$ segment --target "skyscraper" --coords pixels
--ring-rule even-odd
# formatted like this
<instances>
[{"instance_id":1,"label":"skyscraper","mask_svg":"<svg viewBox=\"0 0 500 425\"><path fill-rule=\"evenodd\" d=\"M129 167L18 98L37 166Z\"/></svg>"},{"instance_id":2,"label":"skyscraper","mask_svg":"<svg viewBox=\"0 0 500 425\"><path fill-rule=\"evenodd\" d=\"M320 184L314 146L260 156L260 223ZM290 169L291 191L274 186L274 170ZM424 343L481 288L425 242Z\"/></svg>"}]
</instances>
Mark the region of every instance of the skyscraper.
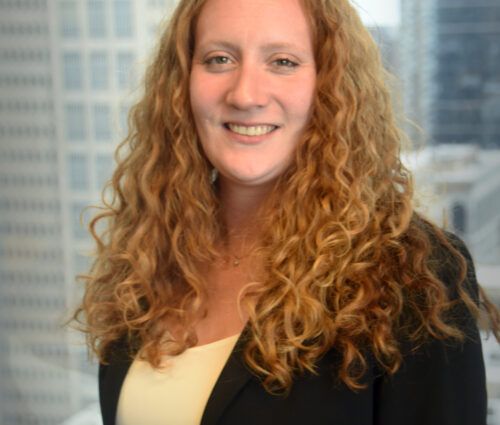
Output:
<instances>
[{"instance_id":1,"label":"skyscraper","mask_svg":"<svg viewBox=\"0 0 500 425\"><path fill-rule=\"evenodd\" d=\"M500 0L479 1L475 0L438 0L435 20L437 29L436 36L436 57L437 63L435 76L438 88L433 103L433 139L438 143L471 143L486 147L500 147Z\"/></svg>"},{"instance_id":2,"label":"skyscraper","mask_svg":"<svg viewBox=\"0 0 500 425\"><path fill-rule=\"evenodd\" d=\"M401 0L400 55L400 71L404 86L403 99L405 114L413 122L406 129L411 139L417 144L421 144L427 141L431 130L430 126L432 122L432 100L434 96L436 83L434 79L436 63L432 58L436 37L436 26L432 24L434 22L435 0ZM421 127L425 126L425 133L417 128L414 124Z\"/></svg>"},{"instance_id":3,"label":"skyscraper","mask_svg":"<svg viewBox=\"0 0 500 425\"><path fill-rule=\"evenodd\" d=\"M92 245L79 217L83 208L99 202L99 194L104 182L111 174L113 166L112 153L123 136L123 128L132 98L129 94L135 82L134 67L144 62L143 52L148 51L160 17L167 15L174 1L161 0L1 0L0 6L0 340L0 424L58 424L96 398L94 370L88 363L82 341L62 327L64 312L73 307L78 296L74 276L88 267L86 255Z\"/></svg>"},{"instance_id":4,"label":"skyscraper","mask_svg":"<svg viewBox=\"0 0 500 425\"><path fill-rule=\"evenodd\" d=\"M401 7L402 14L401 59L405 88L406 110L410 118L424 127L426 138L432 143L467 143L489 148L500 146L500 0L402 0Z\"/></svg>"}]
</instances>

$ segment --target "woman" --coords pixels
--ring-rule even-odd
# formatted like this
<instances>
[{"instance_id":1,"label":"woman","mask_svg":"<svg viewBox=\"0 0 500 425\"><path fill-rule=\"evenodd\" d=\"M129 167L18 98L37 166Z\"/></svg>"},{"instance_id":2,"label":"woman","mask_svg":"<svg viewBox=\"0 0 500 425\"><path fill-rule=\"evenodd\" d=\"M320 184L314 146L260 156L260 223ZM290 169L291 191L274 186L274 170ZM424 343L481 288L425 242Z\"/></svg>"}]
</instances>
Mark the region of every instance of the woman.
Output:
<instances>
[{"instance_id":1,"label":"woman","mask_svg":"<svg viewBox=\"0 0 500 425\"><path fill-rule=\"evenodd\" d=\"M411 177L399 160L400 131L396 127L376 47L347 0L181 0L161 41L154 61L147 71L144 97L131 112L131 131L124 143L128 153L120 160L111 185L116 198L90 225L98 244L98 256L88 277L85 297L76 317L83 316L90 346L100 359L99 385L104 424L384 424L485 424L486 398L481 346L475 320L478 314L478 288L470 256L460 240L440 230L413 210ZM498 315L486 300L496 337ZM96 224L104 219L108 226L105 235L96 235Z\"/></svg>"}]
</instances>

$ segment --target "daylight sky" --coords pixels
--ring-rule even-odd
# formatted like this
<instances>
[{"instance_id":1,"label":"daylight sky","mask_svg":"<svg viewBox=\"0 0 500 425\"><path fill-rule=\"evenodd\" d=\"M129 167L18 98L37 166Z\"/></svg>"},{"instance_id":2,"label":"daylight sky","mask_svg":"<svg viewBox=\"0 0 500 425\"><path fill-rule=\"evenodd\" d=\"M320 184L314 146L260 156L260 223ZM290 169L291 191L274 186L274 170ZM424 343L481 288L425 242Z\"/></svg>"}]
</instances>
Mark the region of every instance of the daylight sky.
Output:
<instances>
[{"instance_id":1,"label":"daylight sky","mask_svg":"<svg viewBox=\"0 0 500 425\"><path fill-rule=\"evenodd\" d=\"M399 22L399 8L400 0L350 0L357 8L365 24L383 26L389 25L396 26Z\"/></svg>"}]
</instances>

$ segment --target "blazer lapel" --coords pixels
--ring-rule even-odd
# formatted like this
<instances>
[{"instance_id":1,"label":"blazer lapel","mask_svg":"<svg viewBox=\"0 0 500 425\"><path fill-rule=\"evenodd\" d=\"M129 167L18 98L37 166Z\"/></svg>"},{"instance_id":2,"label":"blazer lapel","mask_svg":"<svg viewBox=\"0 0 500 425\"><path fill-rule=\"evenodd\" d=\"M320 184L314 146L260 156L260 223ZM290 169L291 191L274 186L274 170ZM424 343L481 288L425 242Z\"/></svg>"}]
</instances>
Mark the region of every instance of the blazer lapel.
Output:
<instances>
[{"instance_id":1,"label":"blazer lapel","mask_svg":"<svg viewBox=\"0 0 500 425\"><path fill-rule=\"evenodd\" d=\"M130 356L122 343L116 348L112 354L112 360L109 365L99 365L99 393L100 403L103 420L103 425L115 425L119 397L122 385L132 362L132 357Z\"/></svg>"},{"instance_id":2,"label":"blazer lapel","mask_svg":"<svg viewBox=\"0 0 500 425\"><path fill-rule=\"evenodd\" d=\"M216 425L219 419L225 410L241 389L250 379L252 375L245 365L242 354L248 332L248 325L240 336L214 387L206 405L200 425Z\"/></svg>"},{"instance_id":3,"label":"blazer lapel","mask_svg":"<svg viewBox=\"0 0 500 425\"><path fill-rule=\"evenodd\" d=\"M250 379L252 375L245 365L242 355L248 331L248 325L238 339L211 393L203 414L201 425L215 425L224 411L240 390ZM132 362L132 358L125 348L126 344L120 343L113 352L113 359L109 365L100 365L99 372L99 390L101 410L103 418L103 425L115 425L119 398L122 385Z\"/></svg>"}]
</instances>

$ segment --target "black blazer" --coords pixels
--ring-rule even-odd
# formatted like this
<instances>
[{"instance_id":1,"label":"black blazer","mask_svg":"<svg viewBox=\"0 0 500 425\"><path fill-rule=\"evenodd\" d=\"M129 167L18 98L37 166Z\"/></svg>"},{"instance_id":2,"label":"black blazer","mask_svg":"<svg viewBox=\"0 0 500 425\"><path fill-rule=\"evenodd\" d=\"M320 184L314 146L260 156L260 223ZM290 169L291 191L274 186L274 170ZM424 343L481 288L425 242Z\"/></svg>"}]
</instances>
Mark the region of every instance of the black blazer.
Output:
<instances>
[{"instance_id":1,"label":"black blazer","mask_svg":"<svg viewBox=\"0 0 500 425\"><path fill-rule=\"evenodd\" d=\"M460 324L468 336L464 343L454 343L432 340L411 354L409 343L401 343L404 360L402 367L392 376L386 376L373 361L364 379L367 386L364 390L353 392L335 378L334 364L339 357L333 349L318 362L318 375L309 374L295 378L291 391L287 397L271 395L264 390L258 379L246 367L241 356L246 331L243 332L221 373L210 396L202 418L201 425L327 425L486 425L486 401L485 374L479 334L475 323L465 307L461 306L458 311ZM100 402L104 425L115 425L117 405L121 387L131 363L124 345L116 347L109 365L100 365L99 372ZM477 284L471 260L464 246L460 248L469 260L468 287L477 298ZM442 279L453 289L456 278L455 273L445 270Z\"/></svg>"}]
</instances>

